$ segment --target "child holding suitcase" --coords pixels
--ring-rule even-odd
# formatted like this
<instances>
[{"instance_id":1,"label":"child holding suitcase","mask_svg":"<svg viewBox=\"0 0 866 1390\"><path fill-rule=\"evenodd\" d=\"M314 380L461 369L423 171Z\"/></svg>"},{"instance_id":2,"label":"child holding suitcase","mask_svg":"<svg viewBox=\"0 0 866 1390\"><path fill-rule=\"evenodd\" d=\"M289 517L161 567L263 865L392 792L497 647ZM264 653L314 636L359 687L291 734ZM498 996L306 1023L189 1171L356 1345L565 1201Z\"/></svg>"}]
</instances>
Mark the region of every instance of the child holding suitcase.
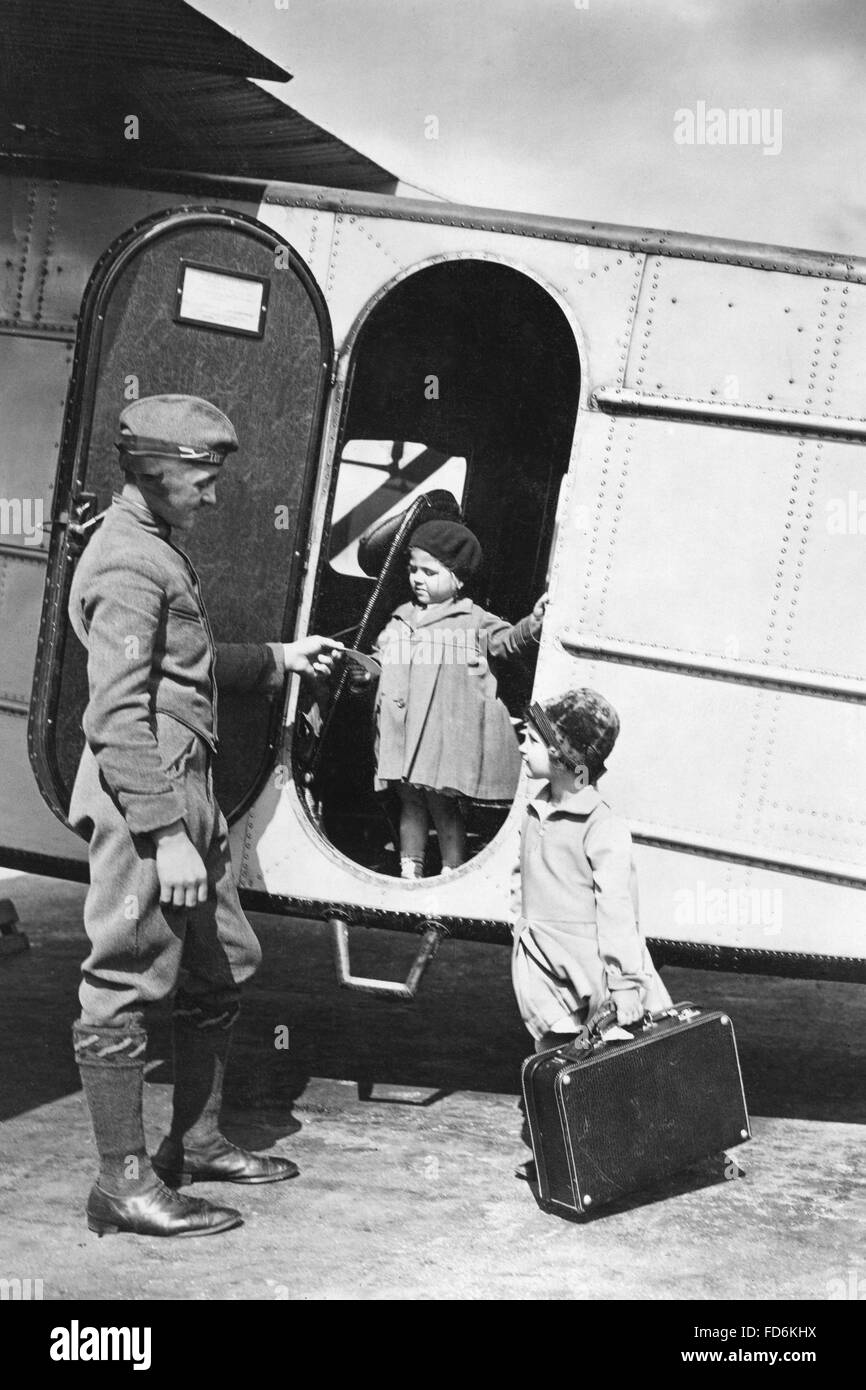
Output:
<instances>
[{"instance_id":1,"label":"child holding suitcase","mask_svg":"<svg viewBox=\"0 0 866 1390\"><path fill-rule=\"evenodd\" d=\"M538 643L547 596L540 598L532 613L513 626L476 605L463 590L482 565L482 549L473 532L456 520L441 518L423 523L411 534L408 571L413 600L398 606L378 638L373 653L383 665L376 701L376 789L393 788L400 800L400 849L401 877L422 878L430 821L436 826L444 874L455 870L465 859L465 830L461 800L501 801L513 798L520 772L520 752L508 710L497 694L497 666L531 651Z\"/></svg>"},{"instance_id":2,"label":"child holding suitcase","mask_svg":"<svg viewBox=\"0 0 866 1390\"><path fill-rule=\"evenodd\" d=\"M615 1002L617 1024L639 1022L644 1012L667 1008L672 1002L654 967L639 928L635 872L630 831L603 800L595 787L619 733L619 715L598 692L582 687L530 708L521 750L530 777L545 779L545 784L527 806L521 837L512 969L513 983L520 1011L538 1052L567 1043L608 997Z\"/></svg>"}]
</instances>

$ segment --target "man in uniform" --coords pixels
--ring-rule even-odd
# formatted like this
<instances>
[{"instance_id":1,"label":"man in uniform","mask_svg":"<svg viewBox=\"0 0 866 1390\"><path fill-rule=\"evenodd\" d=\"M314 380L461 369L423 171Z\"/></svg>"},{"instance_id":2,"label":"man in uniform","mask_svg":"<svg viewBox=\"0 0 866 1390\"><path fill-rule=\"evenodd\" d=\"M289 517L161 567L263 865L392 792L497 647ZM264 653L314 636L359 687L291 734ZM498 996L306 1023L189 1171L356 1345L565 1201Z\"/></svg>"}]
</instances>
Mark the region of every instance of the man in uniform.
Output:
<instances>
[{"instance_id":1,"label":"man in uniform","mask_svg":"<svg viewBox=\"0 0 866 1390\"><path fill-rule=\"evenodd\" d=\"M213 796L212 758L217 748L216 686L278 694L287 671L313 676L328 674L340 644L317 636L290 644L214 645L195 570L172 536L190 530L201 508L215 505L215 482L226 455L239 445L229 418L204 399L166 394L139 400L122 411L117 445L125 480L79 563L70 594L70 621L88 653L89 702L83 720L86 742L72 794L69 821L89 841L90 881L84 923L92 948L82 967L81 1016L73 1028L75 1048L100 1159L100 1172L87 1203L88 1226L100 1234L123 1231L162 1236L216 1233L242 1223L241 1213L175 1191L191 1181L272 1182L294 1177L299 1170L286 1159L249 1153L230 1144L218 1129L223 1077L231 1030L238 1013L240 988L260 962L260 946L241 908L232 875L226 822ZM150 1164L141 1123L147 1006L172 994L175 1082L172 1127Z\"/></svg>"}]
</instances>

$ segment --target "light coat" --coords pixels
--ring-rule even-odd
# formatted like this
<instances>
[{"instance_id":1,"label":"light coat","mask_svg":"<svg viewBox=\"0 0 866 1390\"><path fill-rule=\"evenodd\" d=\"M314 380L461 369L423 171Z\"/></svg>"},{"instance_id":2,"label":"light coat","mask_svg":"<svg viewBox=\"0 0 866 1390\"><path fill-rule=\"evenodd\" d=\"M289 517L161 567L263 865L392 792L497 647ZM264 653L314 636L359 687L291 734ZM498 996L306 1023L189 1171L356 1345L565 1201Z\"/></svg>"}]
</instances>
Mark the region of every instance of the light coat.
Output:
<instances>
[{"instance_id":1,"label":"light coat","mask_svg":"<svg viewBox=\"0 0 866 1390\"><path fill-rule=\"evenodd\" d=\"M645 1008L651 1011L669 1007L671 1000L652 962L639 926L637 884L631 835L627 826L603 800L594 785L583 787L555 806L547 785L526 807L512 901L516 917L512 970L515 993L527 1028L537 1040L552 1031L576 1031L609 995L625 989L638 989Z\"/></svg>"}]
</instances>

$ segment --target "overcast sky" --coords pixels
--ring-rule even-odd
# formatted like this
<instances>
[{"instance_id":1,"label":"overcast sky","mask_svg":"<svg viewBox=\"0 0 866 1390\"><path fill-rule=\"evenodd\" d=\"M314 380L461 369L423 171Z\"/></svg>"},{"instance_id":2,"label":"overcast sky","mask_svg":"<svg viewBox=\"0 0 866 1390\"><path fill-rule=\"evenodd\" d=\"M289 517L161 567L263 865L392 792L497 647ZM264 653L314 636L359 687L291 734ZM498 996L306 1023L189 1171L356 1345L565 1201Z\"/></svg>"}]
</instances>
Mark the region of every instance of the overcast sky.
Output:
<instances>
[{"instance_id":1,"label":"overcast sky","mask_svg":"<svg viewBox=\"0 0 866 1390\"><path fill-rule=\"evenodd\" d=\"M458 201L620 223L655 226L822 249L866 253L866 3L862 0L196 0L196 7L293 72L291 83L264 86L410 183ZM680 111L699 112L699 102L708 110L765 109L764 143L733 144L730 123L714 127L729 143L677 143L674 130L687 131ZM438 119L438 139L427 138L431 115Z\"/></svg>"}]
</instances>

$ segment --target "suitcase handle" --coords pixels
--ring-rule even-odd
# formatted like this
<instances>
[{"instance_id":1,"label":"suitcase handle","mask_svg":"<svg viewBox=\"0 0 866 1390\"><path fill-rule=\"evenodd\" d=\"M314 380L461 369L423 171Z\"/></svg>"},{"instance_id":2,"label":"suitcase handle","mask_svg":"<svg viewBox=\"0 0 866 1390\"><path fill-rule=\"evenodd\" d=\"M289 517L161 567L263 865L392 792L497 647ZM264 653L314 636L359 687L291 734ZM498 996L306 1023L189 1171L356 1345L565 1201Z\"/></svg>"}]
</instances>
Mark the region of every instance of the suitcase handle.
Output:
<instances>
[{"instance_id":1,"label":"suitcase handle","mask_svg":"<svg viewBox=\"0 0 866 1390\"><path fill-rule=\"evenodd\" d=\"M616 1005L612 997L608 997L601 1004L585 1025L588 1040L600 1041L604 1029L616 1021Z\"/></svg>"},{"instance_id":2,"label":"suitcase handle","mask_svg":"<svg viewBox=\"0 0 866 1390\"><path fill-rule=\"evenodd\" d=\"M616 1007L612 998L605 999L585 1025L581 1025L580 1030L574 1038L564 1046L562 1050L578 1058L585 1056L603 1042L603 1029L616 1020Z\"/></svg>"},{"instance_id":3,"label":"suitcase handle","mask_svg":"<svg viewBox=\"0 0 866 1390\"><path fill-rule=\"evenodd\" d=\"M616 1021L616 1007L614 999L609 996L598 1008L571 1043L566 1046L577 1056L583 1056L605 1041L603 1035L606 1028ZM682 1001L662 1010L645 1012L639 1024L629 1026L642 1027L650 1026L665 1018L679 1016L682 1012L695 1009L692 1001Z\"/></svg>"}]
</instances>

